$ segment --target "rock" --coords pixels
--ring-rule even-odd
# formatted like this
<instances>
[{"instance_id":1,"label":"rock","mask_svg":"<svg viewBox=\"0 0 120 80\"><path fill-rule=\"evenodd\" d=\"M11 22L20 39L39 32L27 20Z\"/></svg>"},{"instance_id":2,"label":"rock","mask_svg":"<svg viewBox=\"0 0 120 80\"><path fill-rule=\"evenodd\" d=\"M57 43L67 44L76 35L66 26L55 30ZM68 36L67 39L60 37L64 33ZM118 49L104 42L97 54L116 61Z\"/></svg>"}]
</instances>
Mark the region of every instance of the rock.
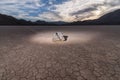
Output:
<instances>
[{"instance_id":1,"label":"rock","mask_svg":"<svg viewBox=\"0 0 120 80\"><path fill-rule=\"evenodd\" d=\"M54 42L59 41L65 41L65 38L62 32L57 32L53 35L53 39L52 39Z\"/></svg>"}]
</instances>

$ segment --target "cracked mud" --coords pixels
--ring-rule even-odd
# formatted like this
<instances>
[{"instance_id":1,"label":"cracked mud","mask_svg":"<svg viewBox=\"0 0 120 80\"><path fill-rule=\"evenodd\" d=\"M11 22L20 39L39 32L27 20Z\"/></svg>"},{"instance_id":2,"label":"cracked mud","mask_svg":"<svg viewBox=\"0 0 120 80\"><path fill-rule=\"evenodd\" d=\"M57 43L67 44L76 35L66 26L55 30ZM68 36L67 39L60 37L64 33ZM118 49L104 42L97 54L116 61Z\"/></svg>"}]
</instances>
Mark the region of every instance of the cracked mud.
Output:
<instances>
[{"instance_id":1,"label":"cracked mud","mask_svg":"<svg viewBox=\"0 0 120 80\"><path fill-rule=\"evenodd\" d=\"M71 28L50 28L51 31L55 31L60 29L64 31L76 32L77 30L78 34L80 31L97 32L101 33L101 36L99 36L92 40L87 42L88 43L66 44L36 44L28 41L27 35L28 36L34 34L32 31L27 28L14 28L16 27L10 28L4 28L2 27L0 31L0 80L120 80L120 35L119 37L120 31L119 33L120 29L119 27L110 26L106 27L100 27L96 28L95 26L93 27L77 27L73 29ZM39 28L34 28L32 29L38 32L47 31L49 31L49 29L47 28L43 28L37 27Z\"/></svg>"}]
</instances>

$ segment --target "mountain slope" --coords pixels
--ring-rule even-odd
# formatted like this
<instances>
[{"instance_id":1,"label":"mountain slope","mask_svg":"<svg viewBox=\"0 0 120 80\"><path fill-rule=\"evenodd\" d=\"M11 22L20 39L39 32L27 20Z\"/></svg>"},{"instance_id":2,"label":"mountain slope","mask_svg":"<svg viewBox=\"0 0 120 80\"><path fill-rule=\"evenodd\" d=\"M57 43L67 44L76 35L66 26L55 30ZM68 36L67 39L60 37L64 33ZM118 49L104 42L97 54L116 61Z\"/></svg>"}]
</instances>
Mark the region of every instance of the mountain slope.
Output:
<instances>
[{"instance_id":1,"label":"mountain slope","mask_svg":"<svg viewBox=\"0 0 120 80\"><path fill-rule=\"evenodd\" d=\"M104 15L98 19L94 20L89 20L81 22L80 21L71 23L71 24L76 25L81 25L79 24L86 25L120 25L120 9L115 11Z\"/></svg>"},{"instance_id":2,"label":"mountain slope","mask_svg":"<svg viewBox=\"0 0 120 80\"><path fill-rule=\"evenodd\" d=\"M96 21L103 24L120 24L120 10L116 10L116 11L109 13L103 16L97 20Z\"/></svg>"},{"instance_id":3,"label":"mountain slope","mask_svg":"<svg viewBox=\"0 0 120 80\"><path fill-rule=\"evenodd\" d=\"M47 22L43 21L38 21L34 22L28 21L21 19L17 19L11 16L6 15L2 14L0 14L0 25L41 25L39 24L43 25L41 24L47 24Z\"/></svg>"}]
</instances>

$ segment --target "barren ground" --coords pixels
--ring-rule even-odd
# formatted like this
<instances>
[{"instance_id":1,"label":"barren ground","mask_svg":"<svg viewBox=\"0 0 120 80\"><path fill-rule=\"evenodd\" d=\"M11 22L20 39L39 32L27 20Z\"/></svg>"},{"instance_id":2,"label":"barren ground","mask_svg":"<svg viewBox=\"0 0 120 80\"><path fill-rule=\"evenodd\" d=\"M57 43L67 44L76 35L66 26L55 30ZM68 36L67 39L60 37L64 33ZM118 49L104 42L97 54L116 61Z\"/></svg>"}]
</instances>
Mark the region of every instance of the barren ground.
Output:
<instances>
[{"instance_id":1,"label":"barren ground","mask_svg":"<svg viewBox=\"0 0 120 80\"><path fill-rule=\"evenodd\" d=\"M55 27L38 27L32 26L34 27L24 26L25 27L19 26L1 26L0 29L0 80L120 80L120 26L70 26L72 27L67 26L59 27L61 26ZM52 41L52 37L53 33L59 31L63 32L66 35L68 36L68 40L65 42L59 42L53 43Z\"/></svg>"}]
</instances>

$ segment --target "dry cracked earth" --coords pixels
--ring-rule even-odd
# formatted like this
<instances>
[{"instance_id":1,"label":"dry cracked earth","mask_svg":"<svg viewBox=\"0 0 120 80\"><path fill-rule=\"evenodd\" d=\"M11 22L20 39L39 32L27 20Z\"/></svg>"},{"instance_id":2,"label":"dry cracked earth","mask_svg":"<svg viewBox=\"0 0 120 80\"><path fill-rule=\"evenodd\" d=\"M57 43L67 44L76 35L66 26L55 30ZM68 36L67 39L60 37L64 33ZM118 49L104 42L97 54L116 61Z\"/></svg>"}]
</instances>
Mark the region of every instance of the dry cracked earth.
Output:
<instances>
[{"instance_id":1,"label":"dry cracked earth","mask_svg":"<svg viewBox=\"0 0 120 80\"><path fill-rule=\"evenodd\" d=\"M0 80L120 80L120 26L87 26L67 27L27 27L23 27L1 26L0 29ZM40 32L57 31L59 30L64 32L68 32L68 34L72 32L77 32L77 37L81 37L79 36L80 32L88 32L94 34L100 33L92 39L85 42L79 41L75 42L60 44L54 43L56 44L49 44L48 42L36 43L32 42L29 40L30 36ZM83 36L91 36L87 34L86 34ZM69 37L70 39L70 35L68 35Z\"/></svg>"}]
</instances>

